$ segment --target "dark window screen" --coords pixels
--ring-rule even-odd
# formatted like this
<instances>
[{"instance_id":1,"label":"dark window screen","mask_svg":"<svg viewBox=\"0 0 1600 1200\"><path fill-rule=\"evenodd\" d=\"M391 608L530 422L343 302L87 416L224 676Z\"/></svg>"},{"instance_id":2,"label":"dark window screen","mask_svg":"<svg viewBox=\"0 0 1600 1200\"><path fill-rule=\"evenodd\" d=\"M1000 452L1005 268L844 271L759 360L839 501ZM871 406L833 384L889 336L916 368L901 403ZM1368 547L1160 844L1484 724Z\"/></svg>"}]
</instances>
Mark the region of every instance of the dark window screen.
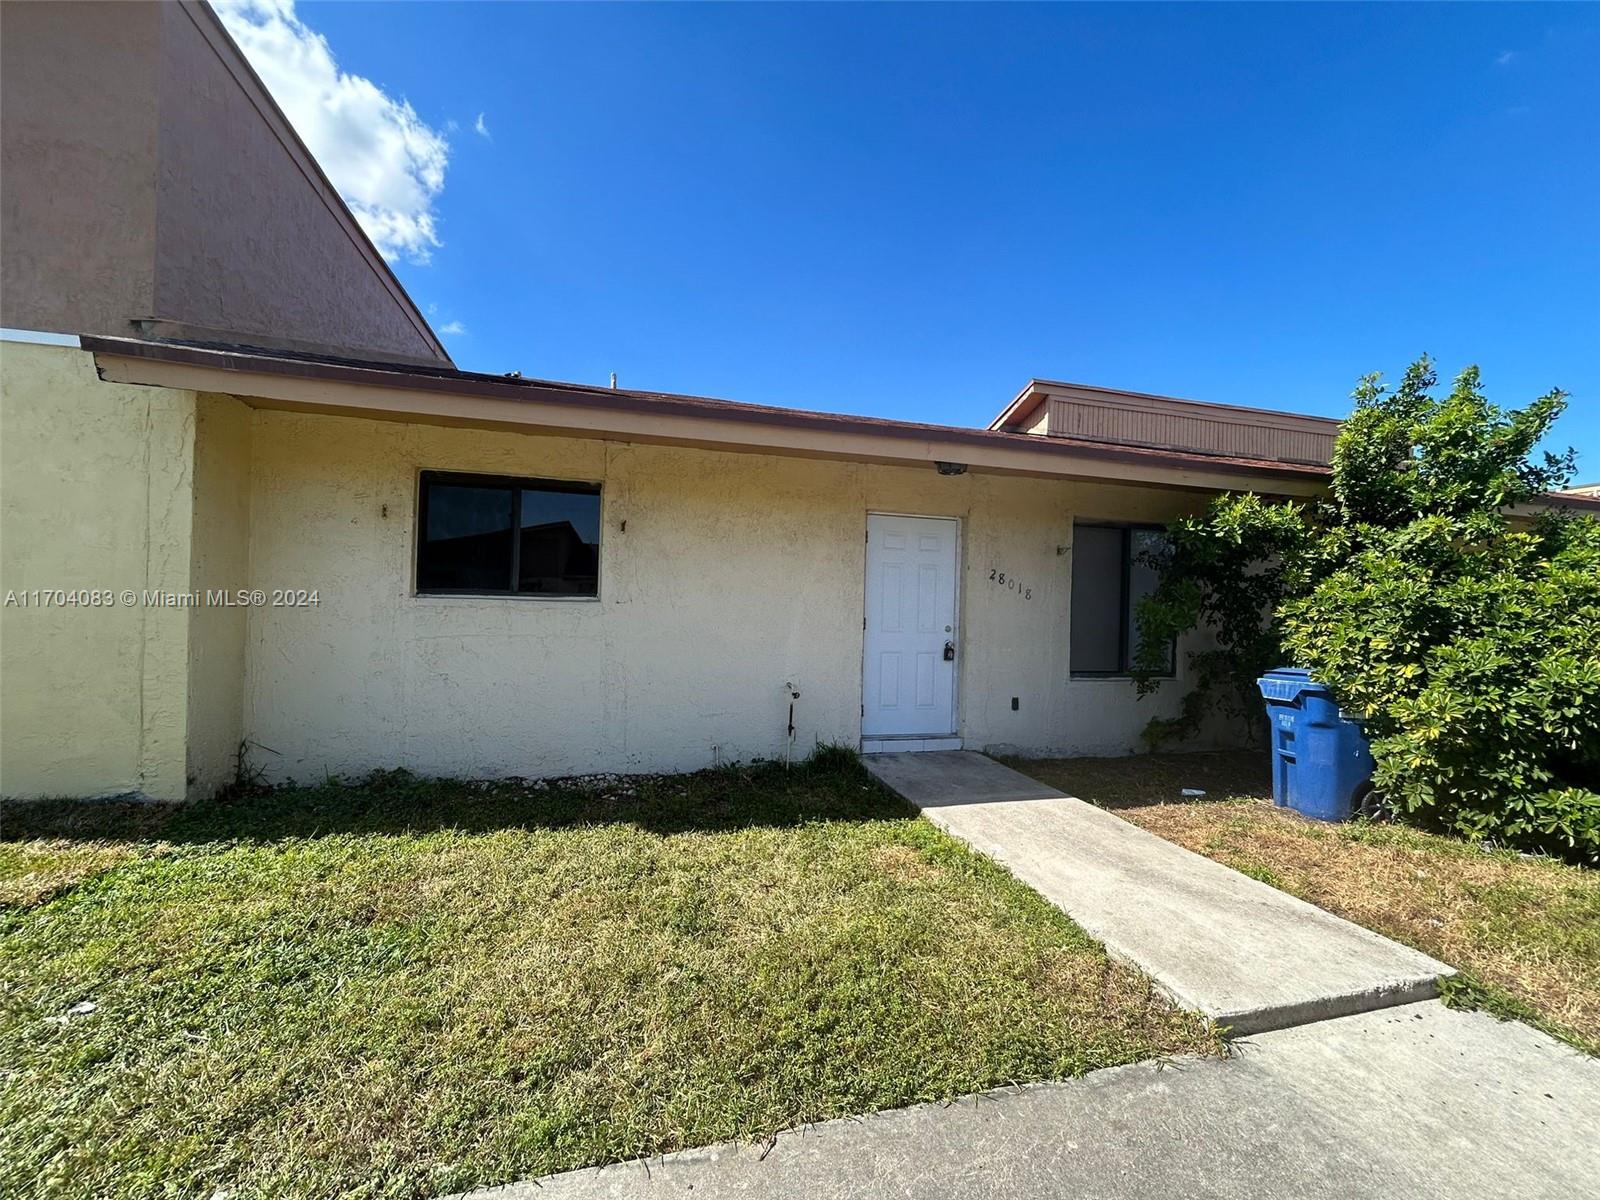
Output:
<instances>
[{"instance_id":1,"label":"dark window screen","mask_svg":"<svg viewBox=\"0 0 1600 1200\"><path fill-rule=\"evenodd\" d=\"M1138 653L1137 606L1155 590L1160 578L1159 570L1144 561L1147 555L1159 554L1166 547L1166 535L1162 530L1128 529L1128 559L1127 604L1125 619L1126 638L1124 671L1130 668ZM1168 642L1165 672L1170 675L1175 672L1175 642Z\"/></svg>"},{"instance_id":2,"label":"dark window screen","mask_svg":"<svg viewBox=\"0 0 1600 1200\"><path fill-rule=\"evenodd\" d=\"M417 572L418 592L598 596L600 497L599 486L562 482L424 473L421 483Z\"/></svg>"},{"instance_id":3,"label":"dark window screen","mask_svg":"<svg viewBox=\"0 0 1600 1200\"><path fill-rule=\"evenodd\" d=\"M1074 526L1070 626L1070 673L1074 675L1108 676L1129 674L1137 649L1137 606L1157 585L1159 577L1155 568L1143 561L1144 555L1159 552L1165 541L1164 530L1078 524ZM1167 648L1167 674L1175 672L1175 642Z\"/></svg>"},{"instance_id":4,"label":"dark window screen","mask_svg":"<svg viewBox=\"0 0 1600 1200\"><path fill-rule=\"evenodd\" d=\"M1123 530L1079 525L1074 532L1072 565L1070 666L1075 673L1115 673L1121 668L1121 611L1123 552Z\"/></svg>"}]
</instances>

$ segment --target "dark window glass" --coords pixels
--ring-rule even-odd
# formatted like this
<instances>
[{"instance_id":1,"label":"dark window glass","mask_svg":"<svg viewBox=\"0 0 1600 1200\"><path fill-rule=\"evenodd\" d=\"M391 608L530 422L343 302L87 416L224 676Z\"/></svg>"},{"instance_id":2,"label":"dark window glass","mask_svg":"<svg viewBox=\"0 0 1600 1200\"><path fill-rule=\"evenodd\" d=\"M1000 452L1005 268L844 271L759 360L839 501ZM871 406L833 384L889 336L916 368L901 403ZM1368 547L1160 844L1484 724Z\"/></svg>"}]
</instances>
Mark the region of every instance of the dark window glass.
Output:
<instances>
[{"instance_id":1,"label":"dark window glass","mask_svg":"<svg viewBox=\"0 0 1600 1200\"><path fill-rule=\"evenodd\" d=\"M1144 559L1162 548L1166 538L1162 530L1080 524L1074 526L1071 588L1070 671L1073 675L1100 676L1128 674L1137 650L1136 605L1155 588L1159 578L1157 569ZM1167 674L1175 673L1175 642L1167 650Z\"/></svg>"},{"instance_id":2,"label":"dark window glass","mask_svg":"<svg viewBox=\"0 0 1600 1200\"><path fill-rule=\"evenodd\" d=\"M424 514L419 550L418 583L419 590L502 590L508 587L512 538L512 495L507 489L434 483L425 483Z\"/></svg>"},{"instance_id":3,"label":"dark window glass","mask_svg":"<svg viewBox=\"0 0 1600 1200\"><path fill-rule=\"evenodd\" d=\"M576 596L598 596L600 493L596 485L425 473L421 483L417 575L417 587L420 592L519 593Z\"/></svg>"},{"instance_id":4,"label":"dark window glass","mask_svg":"<svg viewBox=\"0 0 1600 1200\"><path fill-rule=\"evenodd\" d=\"M599 494L531 489L521 490L521 546L518 575L518 591L525 592L576 595L596 595L598 582Z\"/></svg>"}]
</instances>

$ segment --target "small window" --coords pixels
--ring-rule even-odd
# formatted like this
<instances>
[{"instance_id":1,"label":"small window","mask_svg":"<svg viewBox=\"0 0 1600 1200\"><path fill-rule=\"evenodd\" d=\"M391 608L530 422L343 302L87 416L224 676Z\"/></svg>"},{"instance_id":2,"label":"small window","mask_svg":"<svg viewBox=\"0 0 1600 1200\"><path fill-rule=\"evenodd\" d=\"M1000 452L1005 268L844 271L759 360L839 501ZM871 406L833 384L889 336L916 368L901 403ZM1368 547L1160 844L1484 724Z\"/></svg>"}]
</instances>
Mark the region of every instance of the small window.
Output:
<instances>
[{"instance_id":1,"label":"small window","mask_svg":"<svg viewBox=\"0 0 1600 1200\"><path fill-rule=\"evenodd\" d=\"M1073 676L1100 677L1129 675L1137 644L1136 610L1138 603L1155 589L1159 578L1155 569L1142 560L1146 554L1160 550L1166 541L1164 531L1154 528L1075 524L1073 538L1070 649L1070 671ZM1175 674L1175 643L1168 646L1166 675Z\"/></svg>"},{"instance_id":2,"label":"small window","mask_svg":"<svg viewBox=\"0 0 1600 1200\"><path fill-rule=\"evenodd\" d=\"M424 472L421 478L417 570L418 593L532 595L586 597L598 596L600 487L590 484Z\"/></svg>"}]
</instances>

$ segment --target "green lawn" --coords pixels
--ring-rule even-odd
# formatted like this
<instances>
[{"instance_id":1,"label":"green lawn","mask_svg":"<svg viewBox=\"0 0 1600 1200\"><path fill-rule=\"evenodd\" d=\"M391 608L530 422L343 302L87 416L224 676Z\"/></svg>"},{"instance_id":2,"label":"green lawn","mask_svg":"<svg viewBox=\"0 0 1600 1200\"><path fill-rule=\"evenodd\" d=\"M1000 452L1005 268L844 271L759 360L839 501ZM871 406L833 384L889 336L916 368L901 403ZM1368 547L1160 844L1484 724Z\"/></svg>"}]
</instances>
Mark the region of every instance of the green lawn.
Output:
<instances>
[{"instance_id":1,"label":"green lawn","mask_svg":"<svg viewBox=\"0 0 1600 1200\"><path fill-rule=\"evenodd\" d=\"M1485 848L1402 826L1361 822L1331 826L1271 806L1266 751L1253 754L1167 754L1115 759L1016 760L1012 765L1043 781L1104 807L1153 832L1461 969L1463 978L1447 987L1447 1001L1521 1018L1591 1053L1600 1054L1600 872L1558 861ZM1207 790L1202 800L1183 800L1184 787Z\"/></svg>"},{"instance_id":2,"label":"green lawn","mask_svg":"<svg viewBox=\"0 0 1600 1200\"><path fill-rule=\"evenodd\" d=\"M1025 886L910 813L842 754L788 772L776 766L583 785L445 783L392 774L353 785L271 792L171 812L115 805L10 805L0 819L0 1193L13 1196L422 1196L730 1138L756 1139L801 1123L1165 1055L1219 1050L1213 1032L1158 1000L1144 977L1109 962L1098 945Z\"/></svg>"}]
</instances>

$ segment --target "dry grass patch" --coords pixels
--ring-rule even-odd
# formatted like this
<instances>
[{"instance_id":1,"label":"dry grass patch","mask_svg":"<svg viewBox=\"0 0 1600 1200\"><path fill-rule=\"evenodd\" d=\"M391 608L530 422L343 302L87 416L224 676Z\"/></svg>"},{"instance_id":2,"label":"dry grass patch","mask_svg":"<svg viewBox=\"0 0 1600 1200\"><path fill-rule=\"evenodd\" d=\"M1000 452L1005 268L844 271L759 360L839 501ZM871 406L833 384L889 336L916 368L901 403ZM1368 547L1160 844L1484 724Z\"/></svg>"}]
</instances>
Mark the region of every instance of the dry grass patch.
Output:
<instances>
[{"instance_id":1,"label":"dry grass patch","mask_svg":"<svg viewBox=\"0 0 1600 1200\"><path fill-rule=\"evenodd\" d=\"M157 832L177 811L173 805L117 800L103 801L37 801L22 805L0 803L0 907L38 905L100 873L134 859L164 852ZM44 831L53 836L22 836L30 832Z\"/></svg>"},{"instance_id":2,"label":"dry grass patch","mask_svg":"<svg viewBox=\"0 0 1600 1200\"><path fill-rule=\"evenodd\" d=\"M25 844L0 844L0 906L30 906L39 904L93 876L138 856L138 851L128 846L111 843L77 843L61 839L41 839Z\"/></svg>"},{"instance_id":3,"label":"dry grass patch","mask_svg":"<svg viewBox=\"0 0 1600 1200\"><path fill-rule=\"evenodd\" d=\"M7 810L0 861L14 867L0 922L0 1191L8 1196L421 1197L731 1138L756 1139L797 1124L1164 1055L1220 1052L1214 1032L1162 1002L1145 978L1115 963L1071 921L1001 869L939 832L869 780L852 758L837 756L790 772L774 766L662 779L483 786L386 775L352 785L269 793L168 814L159 827L84 827L82 811L24 807Z\"/></svg>"},{"instance_id":4,"label":"dry grass patch","mask_svg":"<svg viewBox=\"0 0 1600 1200\"><path fill-rule=\"evenodd\" d=\"M1592 1053L1600 1053L1600 872L1551 860L1492 850L1399 826L1362 823L1329 826L1272 806L1263 754L1161 755L1116 759L1018 760L1012 765L1073 795L1109 808L1143 828L1451 964L1466 974L1452 989L1454 999L1525 1019ZM1205 799L1184 800L1184 787L1205 789Z\"/></svg>"}]
</instances>

